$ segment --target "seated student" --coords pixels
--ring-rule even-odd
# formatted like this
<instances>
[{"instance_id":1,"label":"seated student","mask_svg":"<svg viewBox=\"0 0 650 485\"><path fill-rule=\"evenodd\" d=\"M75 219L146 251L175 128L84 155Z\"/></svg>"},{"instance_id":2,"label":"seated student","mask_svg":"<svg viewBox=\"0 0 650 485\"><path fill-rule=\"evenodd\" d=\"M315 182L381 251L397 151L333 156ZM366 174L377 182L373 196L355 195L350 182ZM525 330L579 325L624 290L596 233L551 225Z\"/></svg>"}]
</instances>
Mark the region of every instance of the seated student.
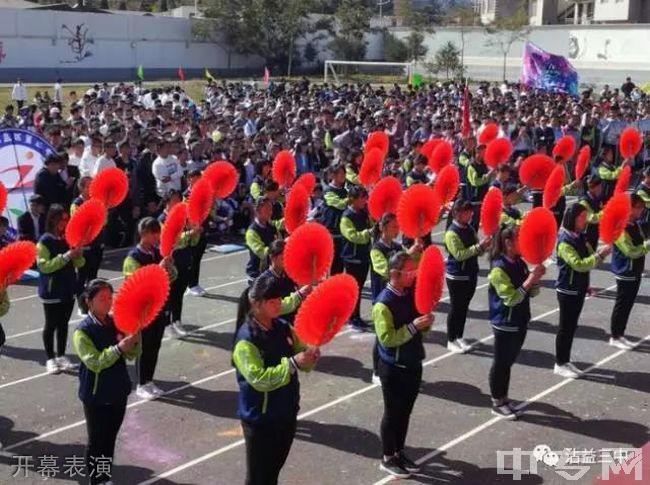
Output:
<instances>
[{"instance_id":1,"label":"seated student","mask_svg":"<svg viewBox=\"0 0 650 485\"><path fill-rule=\"evenodd\" d=\"M254 220L247 230L245 235L246 245L249 250L249 260L246 267L246 273L250 285L269 265L268 257L270 244L278 238L278 232L275 226L271 223L272 211L272 201L264 196L260 196L256 202L256 215Z\"/></svg>"},{"instance_id":2,"label":"seated student","mask_svg":"<svg viewBox=\"0 0 650 485\"><path fill-rule=\"evenodd\" d=\"M289 322L293 322L297 310L302 302L311 292L312 286L308 285L298 289L296 285L286 273L284 269L284 252L286 244L284 240L275 240L270 246L269 251L270 267L259 276L264 277L272 278L276 286L280 290L282 301L280 315L283 319Z\"/></svg>"},{"instance_id":3,"label":"seated student","mask_svg":"<svg viewBox=\"0 0 650 485\"><path fill-rule=\"evenodd\" d=\"M1 249L16 241L15 230L9 227L9 221L5 216L0 216L0 249Z\"/></svg>"}]
</instances>

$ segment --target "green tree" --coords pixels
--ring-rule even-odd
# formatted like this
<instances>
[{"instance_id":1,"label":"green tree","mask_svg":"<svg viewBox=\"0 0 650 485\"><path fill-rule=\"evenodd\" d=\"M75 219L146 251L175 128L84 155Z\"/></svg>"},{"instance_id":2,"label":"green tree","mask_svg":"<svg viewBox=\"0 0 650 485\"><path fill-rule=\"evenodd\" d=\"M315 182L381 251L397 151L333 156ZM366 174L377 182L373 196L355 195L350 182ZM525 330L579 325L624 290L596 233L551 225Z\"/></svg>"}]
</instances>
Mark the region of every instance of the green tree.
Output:
<instances>
[{"instance_id":1,"label":"green tree","mask_svg":"<svg viewBox=\"0 0 650 485\"><path fill-rule=\"evenodd\" d=\"M225 47L230 60L232 53L245 54L254 54L263 56L269 68L285 66L290 75L295 49L295 42L297 38L315 30L314 23L307 16L311 10L312 0L205 0L204 19L197 19L193 28L193 33L197 38L219 42Z\"/></svg>"},{"instance_id":2,"label":"green tree","mask_svg":"<svg viewBox=\"0 0 650 485\"><path fill-rule=\"evenodd\" d=\"M98 7L98 8L107 10L111 8L110 7L108 3L108 0L100 0Z\"/></svg>"},{"instance_id":3,"label":"green tree","mask_svg":"<svg viewBox=\"0 0 650 485\"><path fill-rule=\"evenodd\" d=\"M158 11L160 12L164 12L168 10L168 5L167 0L159 0L158 5Z\"/></svg>"},{"instance_id":4,"label":"green tree","mask_svg":"<svg viewBox=\"0 0 650 485\"><path fill-rule=\"evenodd\" d=\"M307 62L312 63L317 59L318 53L312 41L308 41L305 45L303 53L303 57Z\"/></svg>"},{"instance_id":5,"label":"green tree","mask_svg":"<svg viewBox=\"0 0 650 485\"><path fill-rule=\"evenodd\" d=\"M406 62L409 58L409 51L406 43L389 32L386 32L384 38L384 57L387 62Z\"/></svg>"},{"instance_id":6,"label":"green tree","mask_svg":"<svg viewBox=\"0 0 650 485\"><path fill-rule=\"evenodd\" d=\"M517 9L512 15L500 17L491 24L486 27L486 32L492 37L486 41L484 45L497 48L503 57L503 64L502 68L503 78L506 81L507 57L512 46L515 42L522 41L526 39L530 33L529 18L523 3L521 3Z\"/></svg>"},{"instance_id":7,"label":"green tree","mask_svg":"<svg viewBox=\"0 0 650 485\"><path fill-rule=\"evenodd\" d=\"M456 25L460 33L461 42L460 49L460 61L462 70L464 70L465 37L469 30L480 23L480 19L474 8L470 6L463 7L462 6L450 11L446 19L446 24Z\"/></svg>"},{"instance_id":8,"label":"green tree","mask_svg":"<svg viewBox=\"0 0 650 485\"><path fill-rule=\"evenodd\" d=\"M119 9L117 10L127 10L127 4L125 0L121 0L123 1L120 1L117 8Z\"/></svg>"},{"instance_id":9,"label":"green tree","mask_svg":"<svg viewBox=\"0 0 650 485\"><path fill-rule=\"evenodd\" d=\"M366 43L364 39L364 34L370 30L370 18L372 13L363 0L342 0L335 14L336 28L335 38L330 42L329 47L334 53L337 58L345 60L360 60L364 58L366 51Z\"/></svg>"},{"instance_id":10,"label":"green tree","mask_svg":"<svg viewBox=\"0 0 650 485\"><path fill-rule=\"evenodd\" d=\"M446 78L449 78L449 74L457 72L461 68L460 59L460 50L450 41L445 44L436 52L434 62L436 72L445 71Z\"/></svg>"},{"instance_id":11,"label":"green tree","mask_svg":"<svg viewBox=\"0 0 650 485\"><path fill-rule=\"evenodd\" d=\"M406 39L406 43L408 54L408 58L416 61L425 56L428 50L428 49L424 44L424 35L421 31L413 30Z\"/></svg>"}]
</instances>

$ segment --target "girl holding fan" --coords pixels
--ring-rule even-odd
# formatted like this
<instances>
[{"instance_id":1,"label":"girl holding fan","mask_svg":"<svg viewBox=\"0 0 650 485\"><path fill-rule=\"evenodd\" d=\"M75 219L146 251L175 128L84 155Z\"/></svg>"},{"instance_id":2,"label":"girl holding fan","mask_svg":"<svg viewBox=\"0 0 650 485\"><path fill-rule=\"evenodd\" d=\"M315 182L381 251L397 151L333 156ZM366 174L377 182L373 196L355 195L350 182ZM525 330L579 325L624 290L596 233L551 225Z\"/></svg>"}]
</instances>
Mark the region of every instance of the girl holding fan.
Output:
<instances>
[{"instance_id":1,"label":"girl holding fan","mask_svg":"<svg viewBox=\"0 0 650 485\"><path fill-rule=\"evenodd\" d=\"M558 274L556 282L556 290L559 307L559 326L556 338L556 362L554 368L554 374L567 378L578 378L581 372L569 361L573 339L589 286L589 272L597 266L605 257L611 253L611 246L604 246L596 251L588 244L585 232L587 227L588 215L587 209L579 203L575 203L567 209L564 215L562 227L558 236L557 255Z\"/></svg>"},{"instance_id":2,"label":"girl holding fan","mask_svg":"<svg viewBox=\"0 0 650 485\"><path fill-rule=\"evenodd\" d=\"M511 369L523 345L531 316L530 307L530 298L536 296L539 292L538 284L545 272L545 266L537 265L531 273L521 257L519 247L519 228L515 225L508 225L501 228L497 235L490 253L491 269L488 275L489 287L488 291L490 320L495 338L493 362L489 374L489 382L493 406L492 414L511 420L517 419L517 411L508 396Z\"/></svg>"},{"instance_id":3,"label":"girl holding fan","mask_svg":"<svg viewBox=\"0 0 650 485\"><path fill-rule=\"evenodd\" d=\"M131 391L131 383L127 369L125 359L132 360L139 356L141 352L140 334L124 336L119 334L109 313L113 303L113 288L107 281L97 279L90 282L84 293L85 305L88 310L88 315L79 325L73 335L74 348L81 361L79 372L79 398L83 404L88 434L85 460L90 484L111 483L111 470L117 436L125 415L128 395ZM98 457L102 459L100 469Z\"/></svg>"}]
</instances>

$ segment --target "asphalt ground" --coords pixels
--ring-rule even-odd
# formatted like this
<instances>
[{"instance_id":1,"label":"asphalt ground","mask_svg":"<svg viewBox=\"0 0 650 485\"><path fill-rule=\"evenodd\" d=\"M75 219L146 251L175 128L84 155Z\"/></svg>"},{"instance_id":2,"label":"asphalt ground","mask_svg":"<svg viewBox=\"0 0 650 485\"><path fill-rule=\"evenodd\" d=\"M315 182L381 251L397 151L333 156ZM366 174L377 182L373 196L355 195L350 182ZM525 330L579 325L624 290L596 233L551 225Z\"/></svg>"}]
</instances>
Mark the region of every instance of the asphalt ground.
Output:
<instances>
[{"instance_id":1,"label":"asphalt ground","mask_svg":"<svg viewBox=\"0 0 650 485\"><path fill-rule=\"evenodd\" d=\"M445 316L448 306L446 300L439 305L434 328L426 337L426 357L421 392L416 403L407 440L408 454L424 466L422 473L405 482L482 484L499 483L591 483L602 473L601 463L585 465L588 449L599 455L601 448L639 448L650 441L650 375L647 368L650 349L650 279L644 279L628 327L628 338L638 344L633 351L621 351L607 345L615 282L607 263L592 272L592 285L603 291L586 302L573 346L573 363L589 372L579 380L562 379L552 373L558 312L553 283L557 269L549 267L540 296L532 301L532 320L524 347L512 371L510 398L520 402L524 413L517 422L507 422L491 415L487 377L492 355L492 331L487 319L487 260L481 259L481 271L464 336L475 344L471 354L453 355L446 350ZM186 296L183 321L193 333L185 340L164 340L155 379L167 395L156 401L141 401L133 392L116 447L114 482L120 484L242 484L245 473L243 437L236 415L237 386L229 359L237 300L246 283L243 269L247 258L246 252L223 255L207 253L202 263L201 283L210 293L202 298ZM11 310L2 320L8 338L0 359L0 483L44 483L38 469L58 471L47 483L86 483L65 465L83 456L86 433L76 374L46 375L41 336L43 312L33 284L10 288ZM380 454L379 429L383 406L380 387L371 384L371 352L374 336L345 330L322 350L323 355L314 373L301 375L302 397L297 436L281 477L282 484L377 484L389 481L378 468ZM559 454L569 448L585 473L576 480L568 480L560 468L534 461L533 471L514 478L510 458L499 468L497 450L510 455L515 447L526 452L523 469L530 470L528 455L537 445L545 445ZM100 275L120 285L123 252L111 252L105 259ZM32 463L27 474L17 466L20 461ZM440 244L442 227L434 229L434 242ZM370 305L366 297L361 310L368 316ZM57 467L47 468L50 455Z\"/></svg>"}]
</instances>

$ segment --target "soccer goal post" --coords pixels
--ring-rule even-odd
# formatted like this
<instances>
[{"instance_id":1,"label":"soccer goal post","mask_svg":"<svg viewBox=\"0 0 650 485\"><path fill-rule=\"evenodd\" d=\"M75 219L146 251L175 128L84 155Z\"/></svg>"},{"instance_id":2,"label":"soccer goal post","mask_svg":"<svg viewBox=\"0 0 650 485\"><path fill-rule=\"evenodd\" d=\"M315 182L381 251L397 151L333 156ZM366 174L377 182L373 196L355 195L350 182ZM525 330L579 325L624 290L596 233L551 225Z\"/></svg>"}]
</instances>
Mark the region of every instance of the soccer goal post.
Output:
<instances>
[{"instance_id":1,"label":"soccer goal post","mask_svg":"<svg viewBox=\"0 0 650 485\"><path fill-rule=\"evenodd\" d=\"M408 82L413 72L413 63L409 62L390 62L368 61L356 61L326 60L324 64L324 82L327 83L331 80L336 84L340 84L341 80L346 78L350 75L381 76L393 76L397 78L403 78Z\"/></svg>"}]
</instances>

